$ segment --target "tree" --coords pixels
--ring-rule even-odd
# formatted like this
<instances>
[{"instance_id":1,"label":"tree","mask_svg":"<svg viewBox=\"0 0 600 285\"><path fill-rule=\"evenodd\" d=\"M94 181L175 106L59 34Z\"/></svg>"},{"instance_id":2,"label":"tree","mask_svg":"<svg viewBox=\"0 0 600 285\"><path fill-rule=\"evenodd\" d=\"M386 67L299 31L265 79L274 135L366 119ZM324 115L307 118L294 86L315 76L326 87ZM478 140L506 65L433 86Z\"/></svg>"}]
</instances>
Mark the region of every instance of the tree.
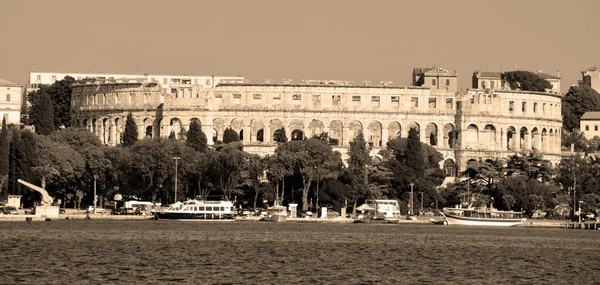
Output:
<instances>
[{"instance_id":1,"label":"tree","mask_svg":"<svg viewBox=\"0 0 600 285\"><path fill-rule=\"evenodd\" d=\"M224 131L223 138L223 142L226 144L233 142L237 142L240 141L238 133L234 130L230 128L226 128Z\"/></svg>"},{"instance_id":2,"label":"tree","mask_svg":"<svg viewBox=\"0 0 600 285\"><path fill-rule=\"evenodd\" d=\"M35 133L43 135L48 135L54 131L54 112L52 102L46 90L48 88L43 86L40 89L29 94L29 100L31 104L31 107L29 115L32 124L35 128Z\"/></svg>"},{"instance_id":3,"label":"tree","mask_svg":"<svg viewBox=\"0 0 600 285\"><path fill-rule=\"evenodd\" d=\"M0 177L4 177L4 176L8 175L9 167L9 156L10 148L8 140L8 131L5 118L3 118L2 123L2 129L0 135Z\"/></svg>"},{"instance_id":4,"label":"tree","mask_svg":"<svg viewBox=\"0 0 600 285\"><path fill-rule=\"evenodd\" d=\"M254 194L254 201L253 208L257 208L257 202L261 187L261 181L266 167L265 162L259 155L253 154L255 155L249 155L247 159L245 160L244 169L241 174L243 178L242 186L250 188Z\"/></svg>"},{"instance_id":5,"label":"tree","mask_svg":"<svg viewBox=\"0 0 600 285\"><path fill-rule=\"evenodd\" d=\"M205 152L208 148L207 143L207 138L202 130L200 125L197 120L192 120L189 127L189 131L187 133L186 145L192 148L197 151L201 152Z\"/></svg>"},{"instance_id":6,"label":"tree","mask_svg":"<svg viewBox=\"0 0 600 285\"><path fill-rule=\"evenodd\" d=\"M511 89L519 89L525 91L532 91L545 92L546 89L552 89L552 84L535 73L527 71L511 71L503 73L503 79L509 83Z\"/></svg>"},{"instance_id":7,"label":"tree","mask_svg":"<svg viewBox=\"0 0 600 285\"><path fill-rule=\"evenodd\" d=\"M138 139L138 129L137 125L134 120L131 112L130 112L127 117L123 137L123 146L130 146L134 144L135 144Z\"/></svg>"},{"instance_id":8,"label":"tree","mask_svg":"<svg viewBox=\"0 0 600 285\"><path fill-rule=\"evenodd\" d=\"M266 166L267 179L268 179L271 185L273 185L275 194L275 205L282 205L285 195L285 177L293 174L294 168L294 163L292 154L288 152L277 152L273 155L267 155L264 159ZM281 187L281 196L279 193Z\"/></svg>"},{"instance_id":9,"label":"tree","mask_svg":"<svg viewBox=\"0 0 600 285\"><path fill-rule=\"evenodd\" d=\"M274 142L285 143L288 141L285 131L284 127L281 127L281 128L275 131L273 137Z\"/></svg>"},{"instance_id":10,"label":"tree","mask_svg":"<svg viewBox=\"0 0 600 285\"><path fill-rule=\"evenodd\" d=\"M580 118L585 112L592 111L600 111L600 94L595 90L588 86L585 85L581 86L572 86L562 99L562 108L563 128L570 132L580 129Z\"/></svg>"},{"instance_id":11,"label":"tree","mask_svg":"<svg viewBox=\"0 0 600 285\"><path fill-rule=\"evenodd\" d=\"M76 82L74 78L69 76L67 76L62 80L57 81L47 88L46 90L52 102L54 113L54 124L55 128L70 127L71 119L71 98L72 90L71 86Z\"/></svg>"},{"instance_id":12,"label":"tree","mask_svg":"<svg viewBox=\"0 0 600 285\"><path fill-rule=\"evenodd\" d=\"M351 214L356 215L357 200L364 198L367 190L368 180L367 166L370 165L371 161L366 145L362 131L361 131L350 144L350 147L348 153L349 157L347 170L349 179L349 190L348 197L353 200L354 206Z\"/></svg>"},{"instance_id":13,"label":"tree","mask_svg":"<svg viewBox=\"0 0 600 285\"><path fill-rule=\"evenodd\" d=\"M405 166L410 167L413 171L412 175L414 180L416 180L424 176L425 167L423 159L423 152L419 138L418 132L416 128L410 128L406 148L404 153L403 162Z\"/></svg>"},{"instance_id":14,"label":"tree","mask_svg":"<svg viewBox=\"0 0 600 285\"><path fill-rule=\"evenodd\" d=\"M242 194L233 187L236 185L243 167L247 154L240 149L239 146L234 143L232 144L228 144L222 147L211 156L210 169L209 171L212 182L224 195L227 200L230 200L238 194Z\"/></svg>"}]
</instances>

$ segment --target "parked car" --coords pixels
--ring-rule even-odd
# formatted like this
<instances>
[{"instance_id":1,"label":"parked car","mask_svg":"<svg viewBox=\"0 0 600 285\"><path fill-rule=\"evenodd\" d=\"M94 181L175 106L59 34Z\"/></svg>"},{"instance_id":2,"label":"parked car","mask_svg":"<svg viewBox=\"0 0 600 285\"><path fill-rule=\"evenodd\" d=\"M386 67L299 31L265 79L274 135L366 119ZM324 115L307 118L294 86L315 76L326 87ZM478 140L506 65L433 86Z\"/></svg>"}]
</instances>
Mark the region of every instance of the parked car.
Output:
<instances>
[{"instance_id":1,"label":"parked car","mask_svg":"<svg viewBox=\"0 0 600 285\"><path fill-rule=\"evenodd\" d=\"M101 208L96 208L96 211L94 212L98 213L103 214L105 211L105 209ZM93 213L94 211L94 207L93 206L89 206L86 211L88 213Z\"/></svg>"},{"instance_id":2,"label":"parked car","mask_svg":"<svg viewBox=\"0 0 600 285\"><path fill-rule=\"evenodd\" d=\"M12 206L4 206L1 210L3 214L10 215L17 215L18 213L16 207Z\"/></svg>"}]
</instances>

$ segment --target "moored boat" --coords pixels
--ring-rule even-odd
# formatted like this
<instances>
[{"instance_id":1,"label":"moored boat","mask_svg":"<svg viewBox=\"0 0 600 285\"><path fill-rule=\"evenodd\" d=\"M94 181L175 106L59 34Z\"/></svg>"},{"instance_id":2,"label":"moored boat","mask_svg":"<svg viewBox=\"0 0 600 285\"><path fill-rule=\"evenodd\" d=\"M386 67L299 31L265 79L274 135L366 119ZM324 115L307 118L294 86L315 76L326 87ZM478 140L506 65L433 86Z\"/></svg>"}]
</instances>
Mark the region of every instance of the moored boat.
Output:
<instances>
[{"instance_id":1,"label":"moored boat","mask_svg":"<svg viewBox=\"0 0 600 285\"><path fill-rule=\"evenodd\" d=\"M281 222L285 222L288 214L287 212L287 208L284 206L275 206L267 208L267 212L265 216L261 217L261 221Z\"/></svg>"},{"instance_id":2,"label":"moored boat","mask_svg":"<svg viewBox=\"0 0 600 285\"><path fill-rule=\"evenodd\" d=\"M168 219L191 220L225 220L234 218L233 209L233 203L229 201L213 201L193 200L189 200L185 202L174 204L166 210L162 210L154 211L154 215L155 219Z\"/></svg>"},{"instance_id":3,"label":"moored boat","mask_svg":"<svg viewBox=\"0 0 600 285\"><path fill-rule=\"evenodd\" d=\"M441 214L445 219L448 225L462 225L485 226L516 226L520 224L524 221L523 212L496 210L498 209L483 207L478 208L468 207L470 208L444 208Z\"/></svg>"}]
</instances>

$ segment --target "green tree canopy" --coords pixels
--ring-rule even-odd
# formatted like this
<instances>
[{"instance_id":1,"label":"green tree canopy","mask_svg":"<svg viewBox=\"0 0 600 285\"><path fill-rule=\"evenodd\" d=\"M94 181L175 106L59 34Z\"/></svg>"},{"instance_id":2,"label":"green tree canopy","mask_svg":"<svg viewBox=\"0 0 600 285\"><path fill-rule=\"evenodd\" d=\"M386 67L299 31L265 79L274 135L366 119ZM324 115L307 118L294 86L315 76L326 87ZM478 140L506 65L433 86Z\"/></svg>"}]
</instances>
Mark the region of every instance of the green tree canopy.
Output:
<instances>
[{"instance_id":1,"label":"green tree canopy","mask_svg":"<svg viewBox=\"0 0 600 285\"><path fill-rule=\"evenodd\" d=\"M54 110L54 124L55 128L70 127L71 121L71 98L72 90L71 86L76 82L74 78L69 76L67 76L62 80L57 81L50 86L45 90L48 94L52 103Z\"/></svg>"},{"instance_id":2,"label":"green tree canopy","mask_svg":"<svg viewBox=\"0 0 600 285\"><path fill-rule=\"evenodd\" d=\"M0 177L4 177L4 176L8 175L9 167L9 157L10 147L8 139L8 131L5 118L3 118L2 123L2 129L0 135ZM0 191L2 190L1 188Z\"/></svg>"},{"instance_id":3,"label":"green tree canopy","mask_svg":"<svg viewBox=\"0 0 600 285\"><path fill-rule=\"evenodd\" d=\"M187 145L197 151L204 152L208 149L207 142L207 138L202 130L200 125L197 120L192 120L189 127L189 131L187 132L186 145Z\"/></svg>"},{"instance_id":4,"label":"green tree canopy","mask_svg":"<svg viewBox=\"0 0 600 285\"><path fill-rule=\"evenodd\" d=\"M525 91L534 91L543 92L547 89L551 89L553 85L535 73L527 71L510 71L503 73L503 79L509 83L511 89L519 89Z\"/></svg>"},{"instance_id":5,"label":"green tree canopy","mask_svg":"<svg viewBox=\"0 0 600 285\"><path fill-rule=\"evenodd\" d=\"M348 153L349 156L348 161L348 166L346 170L349 180L349 184L347 197L354 203L353 210L354 215L357 204L358 199L366 198L368 181L368 173L367 168L371 163L371 159L369 155L369 152L366 147L366 143L362 130L350 144L350 147Z\"/></svg>"},{"instance_id":6,"label":"green tree canopy","mask_svg":"<svg viewBox=\"0 0 600 285\"><path fill-rule=\"evenodd\" d=\"M572 86L562 99L562 103L561 110L562 108L563 128L568 131L572 132L580 129L580 121L581 117L585 112L592 111L600 111L600 94L595 90L588 86Z\"/></svg>"},{"instance_id":7,"label":"green tree canopy","mask_svg":"<svg viewBox=\"0 0 600 285\"><path fill-rule=\"evenodd\" d=\"M223 138L223 142L226 144L233 142L237 142L241 140L240 139L238 133L234 130L230 128L226 128L224 131Z\"/></svg>"},{"instance_id":8,"label":"green tree canopy","mask_svg":"<svg viewBox=\"0 0 600 285\"><path fill-rule=\"evenodd\" d=\"M136 143L138 139L138 128L136 123L134 119L133 118L132 113L130 112L127 117L123 137L123 146L130 146Z\"/></svg>"},{"instance_id":9,"label":"green tree canopy","mask_svg":"<svg viewBox=\"0 0 600 285\"><path fill-rule=\"evenodd\" d=\"M48 135L54 131L54 115L53 104L47 91L45 90L49 87L43 86L38 90L31 92L29 95L29 100L31 104L31 107L29 115L32 124L35 128L35 133L43 135Z\"/></svg>"},{"instance_id":10,"label":"green tree canopy","mask_svg":"<svg viewBox=\"0 0 600 285\"><path fill-rule=\"evenodd\" d=\"M275 142L284 143L288 141L288 139L286 135L284 127L279 128L281 129L275 130L273 137L273 139Z\"/></svg>"}]
</instances>

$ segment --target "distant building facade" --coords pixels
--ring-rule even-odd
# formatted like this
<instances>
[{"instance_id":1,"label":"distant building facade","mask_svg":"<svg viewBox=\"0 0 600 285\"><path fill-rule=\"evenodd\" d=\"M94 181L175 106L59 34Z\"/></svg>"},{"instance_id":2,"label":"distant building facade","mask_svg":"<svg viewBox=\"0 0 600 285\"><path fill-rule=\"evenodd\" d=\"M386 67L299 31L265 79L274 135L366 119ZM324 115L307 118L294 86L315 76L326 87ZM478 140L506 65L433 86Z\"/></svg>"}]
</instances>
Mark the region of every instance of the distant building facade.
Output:
<instances>
[{"instance_id":1,"label":"distant building facade","mask_svg":"<svg viewBox=\"0 0 600 285\"><path fill-rule=\"evenodd\" d=\"M561 116L561 95L548 92L525 92L510 90L473 89L459 95L453 88L438 87L436 81L427 86L428 79L450 79L450 87L457 76L437 70L439 77L426 70L417 75L425 80L418 86L396 86L389 82L374 84L324 80L284 81L259 81L241 80L223 81L213 87L195 86L193 81L178 87L193 90L187 93L169 92L173 87L165 88L160 81L133 81L126 79L93 79L81 81L73 86L72 103L72 125L85 127L96 134L105 144L114 145L121 143L126 116L131 111L138 126L140 139L147 137L167 137L172 132L178 137L184 136L192 121L199 121L210 145L222 140L225 128L232 128L238 133L247 151L263 155L274 152L277 144L273 140L274 132L283 127L288 138L297 140L327 132L333 147L346 157L350 142L362 131L375 157L391 138L406 137L410 128L417 128L421 142L431 145L444 155L443 165L449 175L454 175L466 167L468 161L504 158L511 154L536 149L556 165L560 160Z\"/></svg>"},{"instance_id":2,"label":"distant building facade","mask_svg":"<svg viewBox=\"0 0 600 285\"><path fill-rule=\"evenodd\" d=\"M600 92L600 71L598 71L596 67L592 67L587 70L583 71L582 72L582 80L578 82L581 85L586 85L592 88L598 92L599 94Z\"/></svg>"},{"instance_id":3,"label":"distant building facade","mask_svg":"<svg viewBox=\"0 0 600 285\"><path fill-rule=\"evenodd\" d=\"M451 72L435 65L431 68L414 68L412 76L412 86L417 86L426 87L434 89L438 89L447 90L451 92L458 92L458 76L456 71Z\"/></svg>"},{"instance_id":4,"label":"distant building facade","mask_svg":"<svg viewBox=\"0 0 600 285\"><path fill-rule=\"evenodd\" d=\"M600 137L600 112L585 112L580 119L580 129L586 139L591 139L596 136Z\"/></svg>"},{"instance_id":5,"label":"distant building facade","mask_svg":"<svg viewBox=\"0 0 600 285\"><path fill-rule=\"evenodd\" d=\"M510 90L510 86L508 82L504 79L504 72L496 72L478 71L474 71L472 79L472 88L477 89L504 90ZM559 73L555 76L538 71L539 72L533 72L542 78L548 81L552 86L551 90L546 90L559 94L560 92L560 80Z\"/></svg>"},{"instance_id":6,"label":"distant building facade","mask_svg":"<svg viewBox=\"0 0 600 285\"><path fill-rule=\"evenodd\" d=\"M0 80L0 113L5 120L7 124L19 124L21 117L21 111L23 99L23 90L21 85L17 84L1 79Z\"/></svg>"}]
</instances>

